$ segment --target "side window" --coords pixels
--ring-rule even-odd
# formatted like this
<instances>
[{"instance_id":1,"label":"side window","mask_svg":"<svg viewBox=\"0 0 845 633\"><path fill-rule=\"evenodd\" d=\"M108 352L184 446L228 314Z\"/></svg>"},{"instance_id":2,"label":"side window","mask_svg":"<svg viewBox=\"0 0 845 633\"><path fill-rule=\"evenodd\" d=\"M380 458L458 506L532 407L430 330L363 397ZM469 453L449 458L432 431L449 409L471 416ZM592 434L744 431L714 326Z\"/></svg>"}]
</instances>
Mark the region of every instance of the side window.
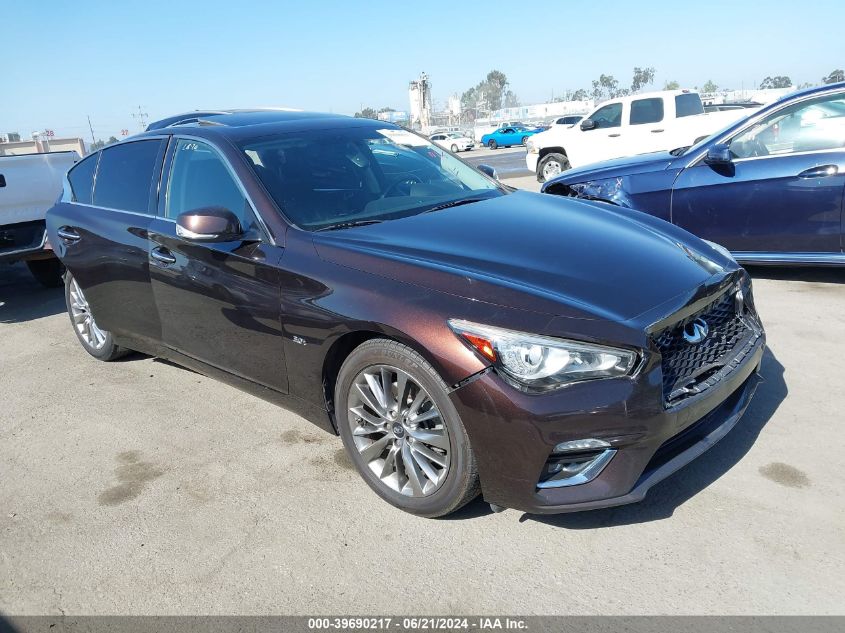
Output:
<instances>
[{"instance_id":1,"label":"side window","mask_svg":"<svg viewBox=\"0 0 845 633\"><path fill-rule=\"evenodd\" d=\"M184 212L211 206L222 207L234 213L239 219L245 231L257 228L257 224L245 198L234 178L217 152L209 144L187 139L179 139L176 144L167 190L165 206L165 216L174 219Z\"/></svg>"},{"instance_id":2,"label":"side window","mask_svg":"<svg viewBox=\"0 0 845 633\"><path fill-rule=\"evenodd\" d=\"M613 103L605 106L596 111L591 118L596 124L596 128L607 128L618 127L621 125L622 113L622 103Z\"/></svg>"},{"instance_id":3,"label":"side window","mask_svg":"<svg viewBox=\"0 0 845 633\"><path fill-rule=\"evenodd\" d=\"M676 118L701 114L705 111L704 110L702 103L698 94L692 93L686 93L675 96Z\"/></svg>"},{"instance_id":4,"label":"side window","mask_svg":"<svg viewBox=\"0 0 845 633\"><path fill-rule=\"evenodd\" d=\"M830 95L791 105L775 112L733 139L730 143L731 151L736 158L744 158L756 156L778 155L839 148L845 147L845 95L841 94Z\"/></svg>"},{"instance_id":5,"label":"side window","mask_svg":"<svg viewBox=\"0 0 845 633\"><path fill-rule=\"evenodd\" d=\"M663 120L664 116L664 106L662 98L649 98L645 99L635 100L631 102L630 124L634 125L651 123L655 123Z\"/></svg>"},{"instance_id":6,"label":"side window","mask_svg":"<svg viewBox=\"0 0 845 633\"><path fill-rule=\"evenodd\" d=\"M91 204L92 200L94 176L99 158L99 154L94 154L87 157L71 169L68 173L67 177L70 184L73 201L85 204Z\"/></svg>"},{"instance_id":7,"label":"side window","mask_svg":"<svg viewBox=\"0 0 845 633\"><path fill-rule=\"evenodd\" d=\"M128 211L144 213L148 212L152 185L155 177L159 153L162 143L160 139L153 139L118 144L103 150L100 158L94 193L94 205Z\"/></svg>"}]
</instances>

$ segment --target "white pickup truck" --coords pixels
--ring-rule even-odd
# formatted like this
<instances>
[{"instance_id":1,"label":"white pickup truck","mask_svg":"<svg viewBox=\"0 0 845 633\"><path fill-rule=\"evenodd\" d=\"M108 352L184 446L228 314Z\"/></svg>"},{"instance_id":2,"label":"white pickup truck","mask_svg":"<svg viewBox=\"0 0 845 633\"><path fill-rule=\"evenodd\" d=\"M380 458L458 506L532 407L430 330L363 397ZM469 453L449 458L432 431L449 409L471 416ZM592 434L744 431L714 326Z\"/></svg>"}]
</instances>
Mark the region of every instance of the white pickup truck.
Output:
<instances>
[{"instance_id":1,"label":"white pickup truck","mask_svg":"<svg viewBox=\"0 0 845 633\"><path fill-rule=\"evenodd\" d=\"M605 160L652 152L668 150L691 145L699 139L712 134L738 119L750 114L749 110L713 112L705 114L701 100L697 93L684 90L673 90L639 94L610 100L600 104L578 124L571 127L557 126L531 137L527 143L526 163L528 168L535 172L539 181L543 182L570 168Z\"/></svg>"},{"instance_id":2,"label":"white pickup truck","mask_svg":"<svg viewBox=\"0 0 845 633\"><path fill-rule=\"evenodd\" d=\"M62 191L66 173L80 158L75 151L33 154L0 156L0 264L24 260L30 271L39 282L48 287L61 286L63 269L46 240L45 221L46 211L53 205Z\"/></svg>"}]
</instances>

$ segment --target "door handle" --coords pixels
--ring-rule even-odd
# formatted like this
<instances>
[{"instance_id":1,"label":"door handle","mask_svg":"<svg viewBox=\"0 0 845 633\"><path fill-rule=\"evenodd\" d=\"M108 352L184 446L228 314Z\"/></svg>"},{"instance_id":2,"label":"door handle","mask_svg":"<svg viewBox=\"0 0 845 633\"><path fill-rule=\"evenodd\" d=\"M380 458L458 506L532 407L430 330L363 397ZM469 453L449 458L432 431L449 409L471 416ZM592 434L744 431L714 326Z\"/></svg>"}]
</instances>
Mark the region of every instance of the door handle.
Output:
<instances>
[{"instance_id":1,"label":"door handle","mask_svg":"<svg viewBox=\"0 0 845 633\"><path fill-rule=\"evenodd\" d=\"M838 167L835 165L825 165L808 169L798 174L798 178L819 178L837 175L838 171Z\"/></svg>"},{"instance_id":2,"label":"door handle","mask_svg":"<svg viewBox=\"0 0 845 633\"><path fill-rule=\"evenodd\" d=\"M652 129L651 132L654 133L660 133L664 132L664 129Z\"/></svg>"},{"instance_id":3,"label":"door handle","mask_svg":"<svg viewBox=\"0 0 845 633\"><path fill-rule=\"evenodd\" d=\"M57 236L67 243L73 243L78 242L81 238L78 232L74 229L68 226L63 226L57 229Z\"/></svg>"},{"instance_id":4,"label":"door handle","mask_svg":"<svg viewBox=\"0 0 845 633\"><path fill-rule=\"evenodd\" d=\"M622 135L619 133L612 133L614 134L610 134L607 136L613 138L615 137L619 137Z\"/></svg>"},{"instance_id":5,"label":"door handle","mask_svg":"<svg viewBox=\"0 0 845 633\"><path fill-rule=\"evenodd\" d=\"M159 247L155 247L150 253L151 257L156 260L166 265L172 264L176 262L176 258L165 248Z\"/></svg>"}]
</instances>

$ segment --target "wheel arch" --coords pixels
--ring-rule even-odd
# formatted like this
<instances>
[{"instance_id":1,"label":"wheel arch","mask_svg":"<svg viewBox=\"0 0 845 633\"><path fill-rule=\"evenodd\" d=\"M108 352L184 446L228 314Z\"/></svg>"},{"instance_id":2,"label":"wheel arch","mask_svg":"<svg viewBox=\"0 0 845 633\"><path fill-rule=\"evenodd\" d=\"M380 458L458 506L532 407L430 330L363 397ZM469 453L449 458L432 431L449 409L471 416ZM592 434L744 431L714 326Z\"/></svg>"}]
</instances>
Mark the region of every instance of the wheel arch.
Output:
<instances>
[{"instance_id":1,"label":"wheel arch","mask_svg":"<svg viewBox=\"0 0 845 633\"><path fill-rule=\"evenodd\" d=\"M538 162L548 154L557 153L563 154L563 155L569 157L564 147L560 146L551 146L549 147L544 147L539 150Z\"/></svg>"},{"instance_id":2,"label":"wheel arch","mask_svg":"<svg viewBox=\"0 0 845 633\"><path fill-rule=\"evenodd\" d=\"M436 357L423 345L419 343L407 334L391 327L380 324L367 324L357 329L351 330L337 337L330 345L324 357L321 374L325 404L331 423L336 433L338 432L334 409L334 392L339 371L345 361L356 348L367 341L378 338L394 341L406 346L414 351L430 364L442 378L444 371Z\"/></svg>"}]
</instances>

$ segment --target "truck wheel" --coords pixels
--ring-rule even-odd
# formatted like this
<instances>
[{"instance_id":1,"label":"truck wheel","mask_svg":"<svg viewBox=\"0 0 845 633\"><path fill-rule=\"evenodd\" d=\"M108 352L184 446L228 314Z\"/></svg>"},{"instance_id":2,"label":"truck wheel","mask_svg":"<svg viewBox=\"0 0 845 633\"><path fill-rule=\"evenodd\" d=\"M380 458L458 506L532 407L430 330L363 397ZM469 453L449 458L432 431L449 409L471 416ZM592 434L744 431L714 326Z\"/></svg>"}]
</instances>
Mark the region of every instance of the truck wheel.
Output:
<instances>
[{"instance_id":1,"label":"truck wheel","mask_svg":"<svg viewBox=\"0 0 845 633\"><path fill-rule=\"evenodd\" d=\"M63 283L63 276L65 269L61 261L56 258L50 258L50 259L32 260L27 261L26 264L30 272L37 281L47 288L54 288L61 287Z\"/></svg>"},{"instance_id":2,"label":"truck wheel","mask_svg":"<svg viewBox=\"0 0 845 633\"><path fill-rule=\"evenodd\" d=\"M542 183L559 175L564 171L568 170L571 166L568 159L565 155L558 153L550 153L541 159L537 167L537 180Z\"/></svg>"},{"instance_id":3,"label":"truck wheel","mask_svg":"<svg viewBox=\"0 0 845 633\"><path fill-rule=\"evenodd\" d=\"M493 150L497 149L498 145L496 141L494 140L490 140L488 143L488 148L492 150Z\"/></svg>"}]
</instances>

